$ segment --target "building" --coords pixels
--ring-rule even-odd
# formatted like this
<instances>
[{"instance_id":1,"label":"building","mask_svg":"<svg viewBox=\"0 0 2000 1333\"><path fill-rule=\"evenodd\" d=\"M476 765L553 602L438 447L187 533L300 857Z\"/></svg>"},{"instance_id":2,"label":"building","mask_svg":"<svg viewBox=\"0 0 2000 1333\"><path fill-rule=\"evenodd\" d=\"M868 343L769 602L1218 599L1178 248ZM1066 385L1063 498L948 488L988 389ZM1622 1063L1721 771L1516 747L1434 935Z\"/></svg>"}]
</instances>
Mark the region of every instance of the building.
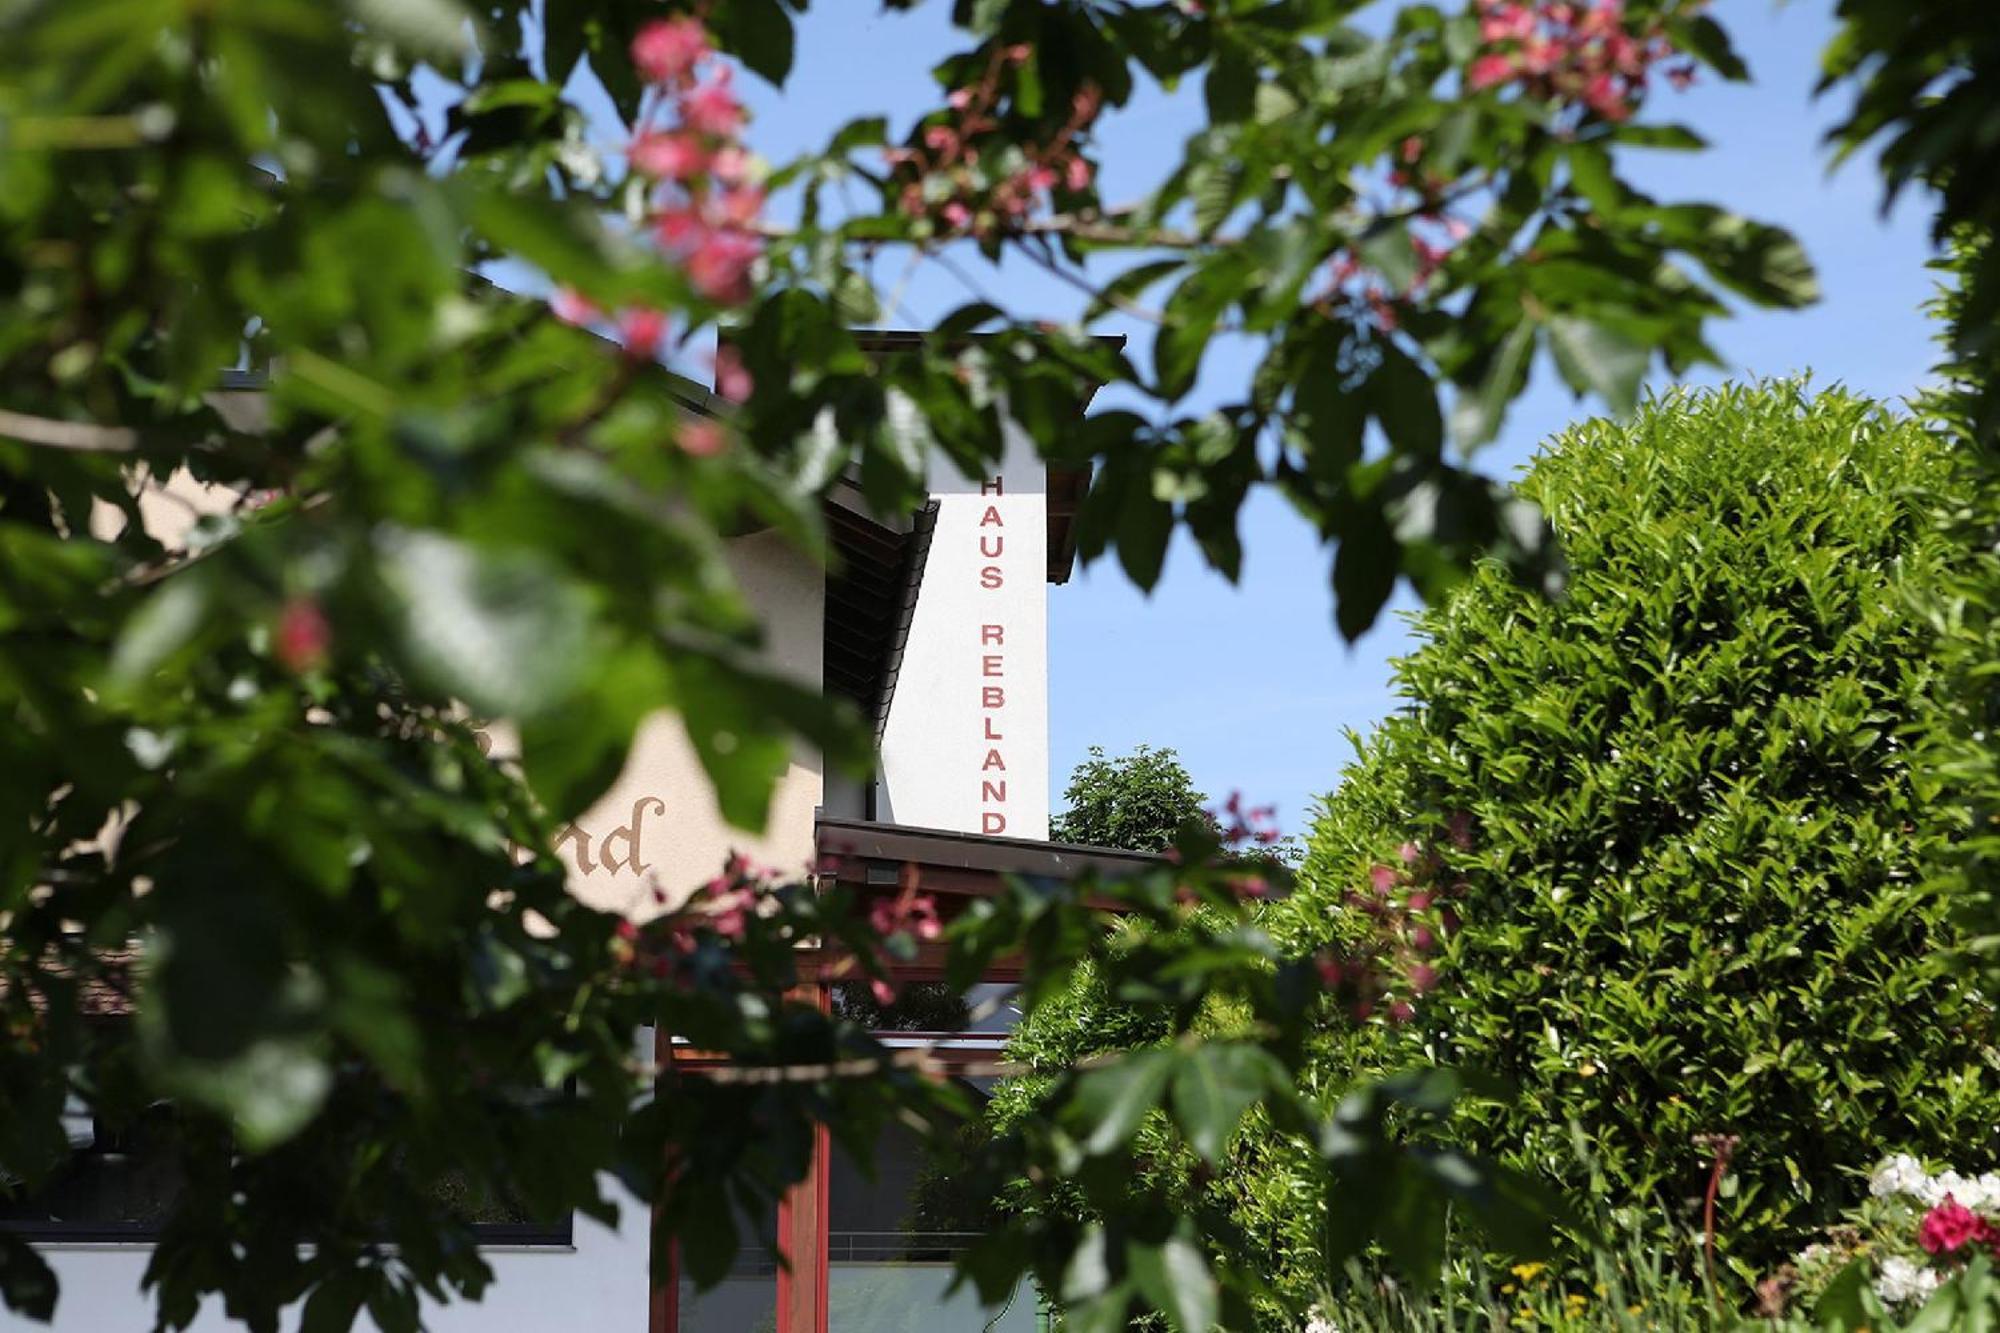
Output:
<instances>
[{"instance_id":1,"label":"building","mask_svg":"<svg viewBox=\"0 0 2000 1333\"><path fill-rule=\"evenodd\" d=\"M870 781L830 771L810 749L795 751L761 835L749 839L722 820L688 735L702 721L661 714L641 726L622 777L557 839L575 894L612 911L649 911L655 882L681 894L708 879L734 850L769 865L893 887L910 875L944 899L993 891L1006 873L1065 877L1087 867L1116 870L1147 858L1049 843L1047 595L1072 569L1075 515L1088 475L1046 471L1028 441L1016 438L991 476L968 480L937 459L926 504L912 514L872 515L855 487L838 487L825 506L839 561L830 576L771 532L734 538L730 563L766 622L768 666L852 700L874 725L880 762ZM1036 1298L1024 1290L1003 1310L981 1310L968 1291L945 1297L958 1229L912 1222L920 1166L909 1143L884 1141L872 1183L833 1153L823 1132L811 1173L772 1217L748 1221L789 1258L781 1267L765 1245L746 1245L724 1286L699 1295L673 1274L651 1274L647 1202L622 1197L623 1228L614 1231L582 1217L554 1226L498 1217L482 1231L497 1281L485 1302L426 1310L434 1330L648 1330L652 1333L843 1333L923 1327L930 1333L1024 1333L1035 1326ZM57 1330L145 1328L152 1318L138 1285L149 1256L147 1211L160 1200L133 1145L101 1138L80 1123L77 1185L35 1215L0 1218L35 1237L63 1280ZM1005 1021L974 1031L896 1035L891 1040L937 1042L971 1062L997 1052ZM664 1034L640 1034L663 1057L700 1062ZM159 505L160 523L186 522L187 504ZM215 1304L196 1327L230 1328ZM170 478L162 487L201 501L192 484ZM920 955L906 976L923 981L927 961ZM505 727L495 727L495 755L505 758ZM819 1003L836 1003L831 986L817 982ZM884 335L875 350L892 355L897 339Z\"/></svg>"}]
</instances>

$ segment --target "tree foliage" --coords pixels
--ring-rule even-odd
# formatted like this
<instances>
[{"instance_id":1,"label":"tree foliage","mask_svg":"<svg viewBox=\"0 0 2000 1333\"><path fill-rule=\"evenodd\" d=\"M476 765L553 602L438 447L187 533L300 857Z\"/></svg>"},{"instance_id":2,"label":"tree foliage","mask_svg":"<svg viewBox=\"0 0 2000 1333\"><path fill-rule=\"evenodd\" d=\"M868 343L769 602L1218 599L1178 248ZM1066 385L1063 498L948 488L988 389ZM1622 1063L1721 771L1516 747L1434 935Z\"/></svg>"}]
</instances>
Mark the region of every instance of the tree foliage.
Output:
<instances>
[{"instance_id":1,"label":"tree foliage","mask_svg":"<svg viewBox=\"0 0 2000 1333\"><path fill-rule=\"evenodd\" d=\"M1051 835L1058 841L1147 852L1162 852L1170 848L1185 825L1214 826L1214 817L1206 810L1207 795L1195 789L1191 777L1173 749L1141 745L1128 755L1109 760L1100 746L1091 746L1086 759L1074 768L1064 794L1065 808L1052 822Z\"/></svg>"},{"instance_id":2,"label":"tree foliage","mask_svg":"<svg viewBox=\"0 0 2000 1333\"><path fill-rule=\"evenodd\" d=\"M1417 1003L1413 1021L1331 1039L1321 1059L1332 1076L1428 1058L1488 1070L1519 1086L1518 1101L1469 1112L1453 1126L1466 1140L1579 1189L1589 1179L1569 1140L1575 1122L1615 1200L1693 1232L1717 1134L1737 1139L1718 1213L1719 1247L1754 1276L1865 1186L1853 1173L1894 1149L1938 1155L1990 1152L2000 1090L1991 1068L1993 1008L1953 974L1947 902L1926 883L1938 780L1913 761L1912 732L1933 707L1938 641L1923 608L1964 559L1931 510L1954 486L1949 451L1919 424L1847 394L1784 381L1663 395L1625 425L1597 421L1569 430L1536 459L1522 486L1550 514L1572 563L1569 596L1554 604L1530 597L1489 568L1416 622L1419 648L1395 668L1408 708L1380 726L1323 810L1297 890L1272 928L1296 950L1373 907L1368 868L1408 836L1444 862L1458 928L1440 939L1438 990Z\"/></svg>"}]
</instances>

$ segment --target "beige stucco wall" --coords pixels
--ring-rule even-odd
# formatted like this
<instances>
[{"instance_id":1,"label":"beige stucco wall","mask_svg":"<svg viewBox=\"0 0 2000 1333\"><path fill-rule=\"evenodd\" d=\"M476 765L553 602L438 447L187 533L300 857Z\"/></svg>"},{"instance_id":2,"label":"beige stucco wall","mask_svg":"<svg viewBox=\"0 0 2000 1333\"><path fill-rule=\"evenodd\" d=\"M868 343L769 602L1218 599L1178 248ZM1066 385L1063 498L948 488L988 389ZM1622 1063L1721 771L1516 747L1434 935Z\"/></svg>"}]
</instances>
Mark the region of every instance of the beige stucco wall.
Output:
<instances>
[{"instance_id":1,"label":"beige stucco wall","mask_svg":"<svg viewBox=\"0 0 2000 1333\"><path fill-rule=\"evenodd\" d=\"M570 866L572 891L595 906L642 916L658 910L651 893L654 880L675 902L716 874L733 851L793 878L804 872L813 855L814 809L823 802L824 780L820 755L804 746L795 747L789 768L778 784L765 828L757 833L731 828L722 817L687 733L688 721L662 713L641 726L623 773L610 790L565 833L558 848ZM729 565L766 626L766 665L816 689L822 680L824 572L775 534L762 533L734 540L728 547ZM605 838L610 837L613 866L603 865ZM587 847L592 869L581 864Z\"/></svg>"}]
</instances>

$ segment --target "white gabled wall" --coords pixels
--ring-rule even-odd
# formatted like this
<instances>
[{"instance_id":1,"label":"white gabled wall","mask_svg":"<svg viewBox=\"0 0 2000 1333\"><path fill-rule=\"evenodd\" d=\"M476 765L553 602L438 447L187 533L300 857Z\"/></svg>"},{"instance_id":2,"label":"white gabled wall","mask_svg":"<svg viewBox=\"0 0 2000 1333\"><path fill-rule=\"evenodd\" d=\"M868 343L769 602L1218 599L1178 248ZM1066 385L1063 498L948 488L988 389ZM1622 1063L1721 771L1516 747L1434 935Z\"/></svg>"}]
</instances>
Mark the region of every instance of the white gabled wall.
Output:
<instances>
[{"instance_id":1,"label":"white gabled wall","mask_svg":"<svg viewBox=\"0 0 2000 1333\"><path fill-rule=\"evenodd\" d=\"M899 824L1037 839L1049 833L1046 473L1029 439L1012 429L1000 468L984 479L965 479L946 459L932 459L930 487L938 505L929 551L881 745L880 818Z\"/></svg>"}]
</instances>

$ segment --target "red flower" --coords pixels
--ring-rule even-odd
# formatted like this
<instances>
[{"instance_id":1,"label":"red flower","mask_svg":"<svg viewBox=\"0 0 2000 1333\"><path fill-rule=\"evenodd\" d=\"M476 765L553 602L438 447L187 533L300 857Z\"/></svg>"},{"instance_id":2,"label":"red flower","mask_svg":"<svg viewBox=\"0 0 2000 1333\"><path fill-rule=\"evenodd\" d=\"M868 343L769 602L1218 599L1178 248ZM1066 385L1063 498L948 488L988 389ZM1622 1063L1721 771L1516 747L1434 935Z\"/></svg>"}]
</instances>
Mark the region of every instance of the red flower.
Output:
<instances>
[{"instance_id":1,"label":"red flower","mask_svg":"<svg viewBox=\"0 0 2000 1333\"><path fill-rule=\"evenodd\" d=\"M1930 1210L1919 1225L1918 1240L1924 1250L1933 1255L1949 1254L1980 1238L1987 1228L1978 1216L1956 1202L1953 1196L1947 1195L1944 1200Z\"/></svg>"},{"instance_id":2,"label":"red flower","mask_svg":"<svg viewBox=\"0 0 2000 1333\"><path fill-rule=\"evenodd\" d=\"M698 63L710 53L707 35L700 21L690 17L654 21L642 28L633 41L631 54L634 65L647 81L660 84L673 84L687 81Z\"/></svg>"},{"instance_id":3,"label":"red flower","mask_svg":"<svg viewBox=\"0 0 2000 1333\"><path fill-rule=\"evenodd\" d=\"M273 642L274 653L281 665L294 672L302 672L324 664L332 642L331 627L317 602L309 597L299 597L287 602L280 614Z\"/></svg>"}]
</instances>

